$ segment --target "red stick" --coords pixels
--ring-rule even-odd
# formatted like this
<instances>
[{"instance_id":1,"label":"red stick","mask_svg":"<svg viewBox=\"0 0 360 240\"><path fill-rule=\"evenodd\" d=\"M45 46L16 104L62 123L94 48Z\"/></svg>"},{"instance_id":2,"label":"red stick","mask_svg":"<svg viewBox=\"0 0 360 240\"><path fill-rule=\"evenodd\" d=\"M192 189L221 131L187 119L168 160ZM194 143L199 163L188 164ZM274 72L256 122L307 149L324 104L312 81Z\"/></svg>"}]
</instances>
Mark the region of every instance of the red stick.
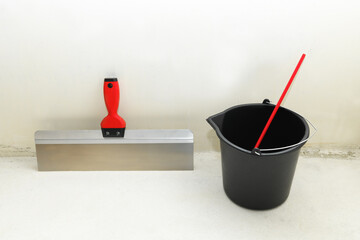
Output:
<instances>
[{"instance_id":1,"label":"red stick","mask_svg":"<svg viewBox=\"0 0 360 240\"><path fill-rule=\"evenodd\" d=\"M274 117L284 98L287 92L301 65L306 55L304 54L303 53L291 77L280 98L272 113L265 126L255 146L255 148L258 148L266 133Z\"/></svg>"}]
</instances>

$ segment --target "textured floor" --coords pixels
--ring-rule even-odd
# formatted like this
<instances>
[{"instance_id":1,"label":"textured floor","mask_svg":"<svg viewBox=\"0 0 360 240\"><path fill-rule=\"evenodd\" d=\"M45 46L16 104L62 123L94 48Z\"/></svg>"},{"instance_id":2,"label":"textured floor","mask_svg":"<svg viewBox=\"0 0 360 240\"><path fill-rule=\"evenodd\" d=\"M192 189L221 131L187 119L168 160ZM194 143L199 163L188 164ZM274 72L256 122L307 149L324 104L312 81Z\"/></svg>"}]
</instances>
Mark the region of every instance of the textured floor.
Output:
<instances>
[{"instance_id":1,"label":"textured floor","mask_svg":"<svg viewBox=\"0 0 360 240\"><path fill-rule=\"evenodd\" d=\"M195 154L195 171L181 172L37 172L36 158L0 158L0 240L25 239L29 240L68 239L152 239L156 240L167 239L217 239L275 239L339 239L356 240L360 239L360 159L325 158L300 157L290 195L287 201L279 207L269 211L253 211L236 206L225 196L222 186L220 155L216 152Z\"/></svg>"}]
</instances>

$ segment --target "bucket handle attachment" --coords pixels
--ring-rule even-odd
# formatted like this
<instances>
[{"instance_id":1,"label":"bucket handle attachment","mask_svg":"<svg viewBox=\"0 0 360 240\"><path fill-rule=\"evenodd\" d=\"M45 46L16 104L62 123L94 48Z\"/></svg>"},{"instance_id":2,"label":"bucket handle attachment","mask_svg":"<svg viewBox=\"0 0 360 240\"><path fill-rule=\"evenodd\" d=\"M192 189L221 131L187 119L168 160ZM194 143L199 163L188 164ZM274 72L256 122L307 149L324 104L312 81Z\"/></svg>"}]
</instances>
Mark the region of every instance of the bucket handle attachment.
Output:
<instances>
[{"instance_id":1,"label":"bucket handle attachment","mask_svg":"<svg viewBox=\"0 0 360 240\"><path fill-rule=\"evenodd\" d=\"M291 145L283 147L274 148L268 149L262 149L254 148L252 151L253 154L257 155L261 155L261 152L273 151L278 150L289 149L287 148L295 147L301 144L306 142L314 136L317 131L316 127L311 123L308 119L304 118L310 125L314 130L314 132L307 138L303 140L298 143Z\"/></svg>"}]
</instances>

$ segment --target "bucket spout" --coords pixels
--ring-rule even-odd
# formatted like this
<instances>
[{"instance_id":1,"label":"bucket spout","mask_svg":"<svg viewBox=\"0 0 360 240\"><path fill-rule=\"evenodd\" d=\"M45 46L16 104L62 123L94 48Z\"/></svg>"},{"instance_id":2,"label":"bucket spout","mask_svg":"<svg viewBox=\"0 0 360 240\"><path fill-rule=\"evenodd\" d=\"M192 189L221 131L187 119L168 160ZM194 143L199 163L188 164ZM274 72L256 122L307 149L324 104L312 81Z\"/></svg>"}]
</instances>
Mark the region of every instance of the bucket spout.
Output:
<instances>
[{"instance_id":1,"label":"bucket spout","mask_svg":"<svg viewBox=\"0 0 360 240\"><path fill-rule=\"evenodd\" d=\"M223 124L224 117L225 113L221 112L223 113L216 114L207 118L206 120L215 131L218 135L221 132Z\"/></svg>"}]
</instances>

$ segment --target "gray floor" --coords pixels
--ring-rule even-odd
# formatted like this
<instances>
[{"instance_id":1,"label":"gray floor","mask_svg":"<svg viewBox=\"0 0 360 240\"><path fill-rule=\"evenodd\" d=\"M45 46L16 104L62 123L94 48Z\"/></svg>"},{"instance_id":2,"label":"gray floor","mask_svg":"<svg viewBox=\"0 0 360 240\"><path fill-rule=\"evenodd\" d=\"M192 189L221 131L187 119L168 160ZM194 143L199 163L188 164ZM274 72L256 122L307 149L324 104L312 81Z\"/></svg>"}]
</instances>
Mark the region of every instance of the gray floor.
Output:
<instances>
[{"instance_id":1,"label":"gray floor","mask_svg":"<svg viewBox=\"0 0 360 240\"><path fill-rule=\"evenodd\" d=\"M54 239L174 239L237 239L348 239L360 240L360 159L354 156L346 157L328 155L320 158L309 152L300 157L289 198L284 204L277 208L265 211L253 211L236 206L225 196L222 186L220 155L216 151L195 154L195 171L179 172L37 172L36 158L23 157L13 158L0 158L0 240L25 239L29 240Z\"/></svg>"}]
</instances>

